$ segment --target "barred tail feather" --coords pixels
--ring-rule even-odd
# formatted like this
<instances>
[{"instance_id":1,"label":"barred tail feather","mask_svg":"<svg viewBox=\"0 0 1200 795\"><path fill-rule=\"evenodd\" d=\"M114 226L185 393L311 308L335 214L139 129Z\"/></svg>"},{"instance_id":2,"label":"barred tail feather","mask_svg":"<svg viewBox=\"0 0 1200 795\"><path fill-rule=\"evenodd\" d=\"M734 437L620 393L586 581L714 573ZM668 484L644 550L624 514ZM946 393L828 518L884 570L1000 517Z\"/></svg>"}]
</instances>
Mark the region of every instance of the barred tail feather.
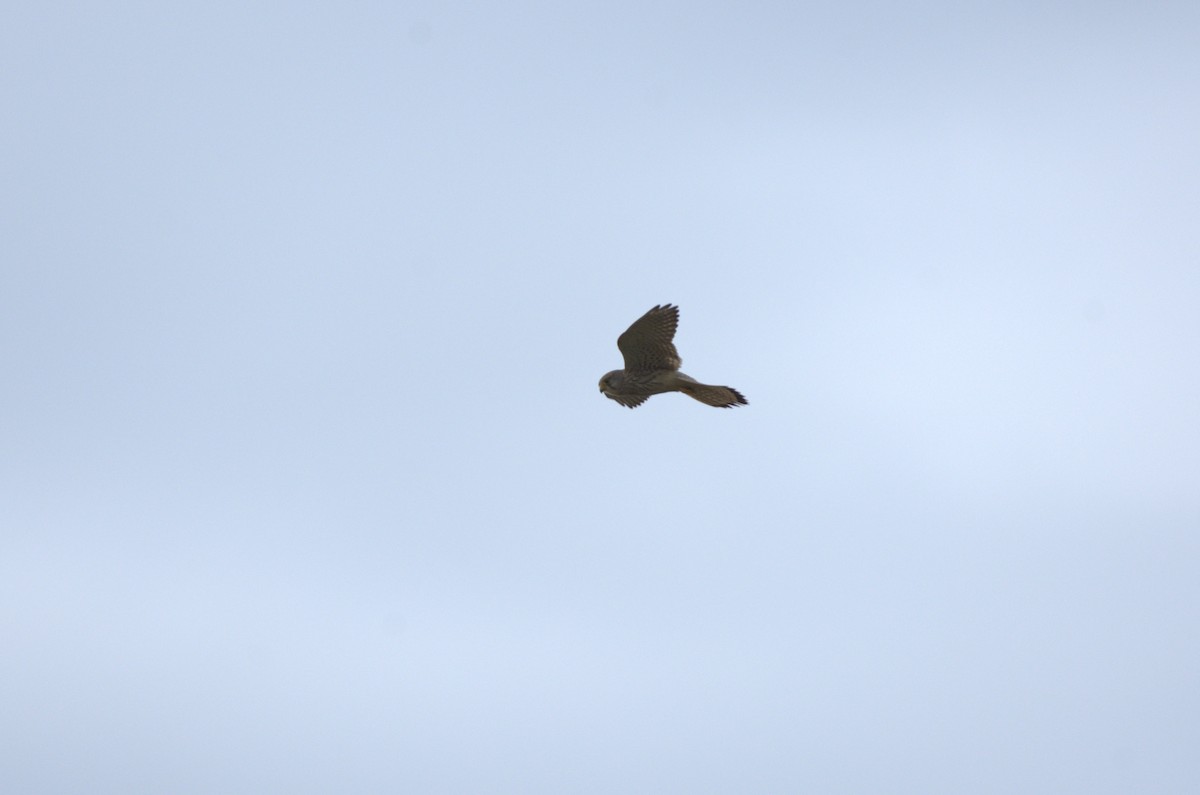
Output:
<instances>
[{"instance_id":1,"label":"barred tail feather","mask_svg":"<svg viewBox=\"0 0 1200 795\"><path fill-rule=\"evenodd\" d=\"M747 405L748 402L743 395L733 388L726 386L705 385L697 382L680 384L680 391L705 404L716 407L730 408L739 405Z\"/></svg>"}]
</instances>

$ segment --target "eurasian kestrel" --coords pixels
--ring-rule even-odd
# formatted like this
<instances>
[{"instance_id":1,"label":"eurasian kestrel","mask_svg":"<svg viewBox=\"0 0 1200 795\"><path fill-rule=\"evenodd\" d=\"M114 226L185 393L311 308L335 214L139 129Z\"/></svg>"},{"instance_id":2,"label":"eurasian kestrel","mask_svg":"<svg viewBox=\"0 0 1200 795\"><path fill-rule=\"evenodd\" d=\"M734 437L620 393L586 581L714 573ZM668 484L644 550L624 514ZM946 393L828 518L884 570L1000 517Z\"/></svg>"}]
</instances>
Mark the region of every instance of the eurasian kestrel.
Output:
<instances>
[{"instance_id":1,"label":"eurasian kestrel","mask_svg":"<svg viewBox=\"0 0 1200 795\"><path fill-rule=\"evenodd\" d=\"M643 403L652 395L674 391L680 391L707 405L728 408L747 404L747 400L736 390L727 386L717 386L700 383L679 371L681 359L673 343L678 323L678 307L669 304L654 307L630 326L618 339L617 343L625 362L625 369L611 371L602 377L599 383L600 391L607 397L632 409Z\"/></svg>"}]
</instances>

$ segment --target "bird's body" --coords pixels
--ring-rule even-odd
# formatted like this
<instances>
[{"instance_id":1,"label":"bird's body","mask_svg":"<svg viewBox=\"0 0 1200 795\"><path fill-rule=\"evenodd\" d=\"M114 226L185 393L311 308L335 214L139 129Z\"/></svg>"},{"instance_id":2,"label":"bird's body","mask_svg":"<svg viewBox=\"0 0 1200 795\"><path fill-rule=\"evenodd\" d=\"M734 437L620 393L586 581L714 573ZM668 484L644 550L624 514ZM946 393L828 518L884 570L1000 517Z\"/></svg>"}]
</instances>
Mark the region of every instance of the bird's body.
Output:
<instances>
[{"instance_id":1,"label":"bird's body","mask_svg":"<svg viewBox=\"0 0 1200 795\"><path fill-rule=\"evenodd\" d=\"M654 307L629 327L618 339L618 347L625 359L625 369L608 372L600 381L600 390L604 395L629 408L635 408L653 395L675 391L682 392L707 405L727 408L747 404L746 399L736 390L729 387L704 384L679 371L681 360L673 342L678 323L678 307L669 304Z\"/></svg>"}]
</instances>

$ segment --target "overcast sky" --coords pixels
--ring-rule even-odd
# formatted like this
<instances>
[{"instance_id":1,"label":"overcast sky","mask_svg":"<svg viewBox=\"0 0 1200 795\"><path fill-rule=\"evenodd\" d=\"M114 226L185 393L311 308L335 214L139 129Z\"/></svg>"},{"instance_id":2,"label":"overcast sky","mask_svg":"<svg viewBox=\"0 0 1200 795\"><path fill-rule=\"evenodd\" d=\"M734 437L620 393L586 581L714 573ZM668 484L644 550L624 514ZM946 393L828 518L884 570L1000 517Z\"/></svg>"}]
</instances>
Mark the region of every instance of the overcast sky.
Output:
<instances>
[{"instance_id":1,"label":"overcast sky","mask_svg":"<svg viewBox=\"0 0 1200 795\"><path fill-rule=\"evenodd\" d=\"M50 3L7 8L0 39L0 788L12 793L1195 793L1200 785L1200 7L1195 2L645 3ZM750 406L719 411L673 393L629 411L599 394L598 378L621 364L615 337L653 304L680 305L679 348L690 376L740 389Z\"/></svg>"}]
</instances>

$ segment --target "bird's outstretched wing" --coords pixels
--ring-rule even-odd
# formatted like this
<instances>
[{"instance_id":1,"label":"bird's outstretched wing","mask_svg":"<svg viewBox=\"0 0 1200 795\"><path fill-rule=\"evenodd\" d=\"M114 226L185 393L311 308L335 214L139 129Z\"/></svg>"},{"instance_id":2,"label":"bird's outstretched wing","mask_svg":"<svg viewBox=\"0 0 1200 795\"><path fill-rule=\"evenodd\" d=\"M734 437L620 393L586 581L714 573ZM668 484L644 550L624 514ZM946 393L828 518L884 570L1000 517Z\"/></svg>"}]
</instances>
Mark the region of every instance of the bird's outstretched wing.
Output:
<instances>
[{"instance_id":1,"label":"bird's outstretched wing","mask_svg":"<svg viewBox=\"0 0 1200 795\"><path fill-rule=\"evenodd\" d=\"M673 343L678 323L678 307L669 304L654 307L630 326L618 339L617 344L623 356L626 371L677 370L681 365L681 359Z\"/></svg>"},{"instance_id":2,"label":"bird's outstretched wing","mask_svg":"<svg viewBox=\"0 0 1200 795\"><path fill-rule=\"evenodd\" d=\"M648 399L649 395L612 395L605 393L605 396L617 402L621 405L630 408L635 408L643 403Z\"/></svg>"}]
</instances>

